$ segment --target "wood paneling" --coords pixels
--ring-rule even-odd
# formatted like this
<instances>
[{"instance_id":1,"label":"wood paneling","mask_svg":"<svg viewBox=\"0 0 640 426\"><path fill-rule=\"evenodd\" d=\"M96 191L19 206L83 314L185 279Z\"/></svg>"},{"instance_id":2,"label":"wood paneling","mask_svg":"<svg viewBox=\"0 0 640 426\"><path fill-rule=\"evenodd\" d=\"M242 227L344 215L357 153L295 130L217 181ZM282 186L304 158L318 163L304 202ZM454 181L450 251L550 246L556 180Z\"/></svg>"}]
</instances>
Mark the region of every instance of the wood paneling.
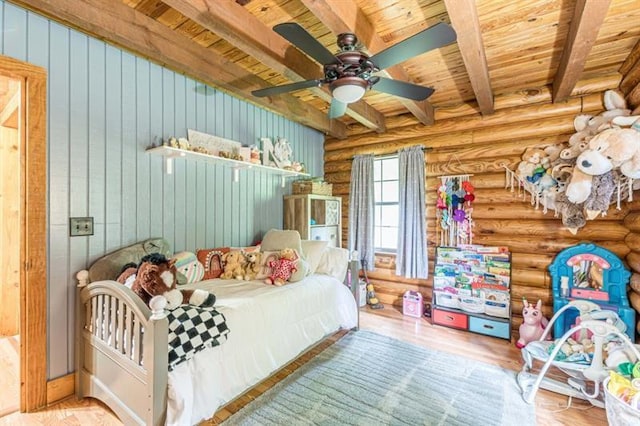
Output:
<instances>
[{"instance_id":1,"label":"wood paneling","mask_svg":"<svg viewBox=\"0 0 640 426\"><path fill-rule=\"evenodd\" d=\"M49 185L48 245L40 249L49 255L48 340L48 378L58 378L74 370L74 274L110 250L151 237L166 237L175 251L227 245L248 245L272 228L282 226L282 195L290 193L290 183L282 189L280 178L265 171L241 170L239 183L232 183L232 171L222 166L181 159L175 160L173 175L163 174L162 158L147 155L144 150L170 136L185 136L189 128L250 144L259 144L259 137L286 137L292 146L294 159L304 162L312 175L322 175L322 134L150 62L4 1L0 0L1 53L47 67L50 84L48 117L49 127L48 151ZM68 219L76 216L94 216L94 236L69 238ZM37 191L46 191L48 185L44 182Z\"/></svg>"}]
</instances>

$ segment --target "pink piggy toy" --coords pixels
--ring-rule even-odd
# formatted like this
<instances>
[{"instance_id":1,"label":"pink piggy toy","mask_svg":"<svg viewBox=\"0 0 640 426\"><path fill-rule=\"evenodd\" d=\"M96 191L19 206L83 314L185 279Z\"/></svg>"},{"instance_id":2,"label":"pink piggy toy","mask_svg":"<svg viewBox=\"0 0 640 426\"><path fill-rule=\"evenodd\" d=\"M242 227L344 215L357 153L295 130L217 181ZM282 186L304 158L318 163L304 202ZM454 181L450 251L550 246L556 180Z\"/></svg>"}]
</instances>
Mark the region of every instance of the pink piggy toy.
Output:
<instances>
[{"instance_id":1,"label":"pink piggy toy","mask_svg":"<svg viewBox=\"0 0 640 426\"><path fill-rule=\"evenodd\" d=\"M523 348L528 342L539 340L543 333L549 321L541 314L541 300L539 300L535 306L527 302L527 300L523 298L524 307L522 312L523 318L523 322L519 328L520 337L516 343L517 348ZM551 336L546 336L549 341Z\"/></svg>"}]
</instances>

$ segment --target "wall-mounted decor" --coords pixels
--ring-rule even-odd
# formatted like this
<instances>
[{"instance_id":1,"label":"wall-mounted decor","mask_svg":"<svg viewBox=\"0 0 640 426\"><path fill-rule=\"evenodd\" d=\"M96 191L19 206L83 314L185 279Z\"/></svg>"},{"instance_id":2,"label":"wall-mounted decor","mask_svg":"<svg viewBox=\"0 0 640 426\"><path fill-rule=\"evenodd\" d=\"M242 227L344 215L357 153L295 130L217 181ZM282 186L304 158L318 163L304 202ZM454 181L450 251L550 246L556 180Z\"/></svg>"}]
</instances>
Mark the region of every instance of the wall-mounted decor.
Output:
<instances>
[{"instance_id":1,"label":"wall-mounted decor","mask_svg":"<svg viewBox=\"0 0 640 426\"><path fill-rule=\"evenodd\" d=\"M437 190L438 194L436 205L437 229L439 236L439 245L455 247L461 244L471 244L473 240L473 236L472 203L475 199L474 188L469 179L471 175L452 175L450 176L440 176L441 183Z\"/></svg>"}]
</instances>

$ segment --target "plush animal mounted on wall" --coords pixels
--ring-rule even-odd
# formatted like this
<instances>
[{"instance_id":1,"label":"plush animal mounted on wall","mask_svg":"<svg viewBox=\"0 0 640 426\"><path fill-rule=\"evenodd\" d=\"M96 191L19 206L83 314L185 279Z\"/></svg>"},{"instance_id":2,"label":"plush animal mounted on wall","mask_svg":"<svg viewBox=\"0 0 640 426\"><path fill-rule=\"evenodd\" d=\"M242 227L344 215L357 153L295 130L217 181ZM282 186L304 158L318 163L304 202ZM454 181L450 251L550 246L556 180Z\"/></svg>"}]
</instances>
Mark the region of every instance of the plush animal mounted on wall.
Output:
<instances>
[{"instance_id":1,"label":"plush animal mounted on wall","mask_svg":"<svg viewBox=\"0 0 640 426\"><path fill-rule=\"evenodd\" d=\"M244 273L244 279L248 281L255 280L260 270L262 262L262 253L258 251L253 252L245 253L246 263Z\"/></svg>"},{"instance_id":2,"label":"plush animal mounted on wall","mask_svg":"<svg viewBox=\"0 0 640 426\"><path fill-rule=\"evenodd\" d=\"M214 305L215 301L215 295L206 291L200 289L192 290L182 290L177 289L176 271L173 260L167 260L164 255L155 253L143 257L136 273L131 289L135 293L148 305L153 298L160 295L166 299L168 309L174 309L183 304L189 304L204 307L209 307Z\"/></svg>"},{"instance_id":3,"label":"plush animal mounted on wall","mask_svg":"<svg viewBox=\"0 0 640 426\"><path fill-rule=\"evenodd\" d=\"M224 264L224 271L220 277L222 279L235 279L242 280L244 276L244 269L246 262L245 256L241 250L232 250L223 255L222 259Z\"/></svg>"},{"instance_id":4,"label":"plush animal mounted on wall","mask_svg":"<svg viewBox=\"0 0 640 426\"><path fill-rule=\"evenodd\" d=\"M517 348L522 348L530 342L539 340L543 333L549 321L541 314L541 300L539 300L535 306L527 302L527 300L523 298L523 303L524 305L522 313L523 317L523 322L519 328L520 337L516 343ZM547 340L551 340L551 336L547 336Z\"/></svg>"},{"instance_id":5,"label":"plush animal mounted on wall","mask_svg":"<svg viewBox=\"0 0 640 426\"><path fill-rule=\"evenodd\" d=\"M279 258L269 262L269 266L271 269L271 275L265 279L265 283L281 286L290 280L293 273L297 271L296 262L298 257L294 249L288 248L280 250Z\"/></svg>"}]
</instances>

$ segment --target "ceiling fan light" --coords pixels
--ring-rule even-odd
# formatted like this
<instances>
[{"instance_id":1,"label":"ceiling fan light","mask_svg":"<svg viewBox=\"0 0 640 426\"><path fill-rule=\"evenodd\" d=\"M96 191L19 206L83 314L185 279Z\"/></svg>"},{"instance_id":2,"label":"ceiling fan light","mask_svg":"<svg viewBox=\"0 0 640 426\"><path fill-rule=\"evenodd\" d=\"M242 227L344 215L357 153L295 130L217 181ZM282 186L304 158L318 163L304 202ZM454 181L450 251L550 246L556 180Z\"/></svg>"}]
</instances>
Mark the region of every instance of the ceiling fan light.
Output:
<instances>
[{"instance_id":1,"label":"ceiling fan light","mask_svg":"<svg viewBox=\"0 0 640 426\"><path fill-rule=\"evenodd\" d=\"M364 95L369 84L363 79L355 77L344 77L331 83L331 90L333 98L344 103L352 103L361 99Z\"/></svg>"}]
</instances>

